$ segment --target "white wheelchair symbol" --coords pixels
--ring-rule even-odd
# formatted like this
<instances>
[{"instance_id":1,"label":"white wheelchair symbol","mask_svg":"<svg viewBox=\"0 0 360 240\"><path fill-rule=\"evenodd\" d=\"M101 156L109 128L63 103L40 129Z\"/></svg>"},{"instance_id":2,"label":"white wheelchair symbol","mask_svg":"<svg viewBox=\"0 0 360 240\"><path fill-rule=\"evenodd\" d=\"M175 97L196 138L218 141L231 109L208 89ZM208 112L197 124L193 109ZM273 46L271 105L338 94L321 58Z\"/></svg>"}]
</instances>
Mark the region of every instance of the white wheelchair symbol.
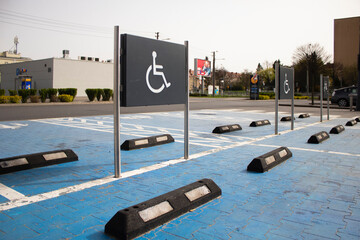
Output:
<instances>
[{"instance_id":1,"label":"white wheelchair symbol","mask_svg":"<svg viewBox=\"0 0 360 240\"><path fill-rule=\"evenodd\" d=\"M152 53L153 63L149 67L147 70L146 75L146 82L149 89L154 93L159 93L163 91L165 87L167 88L171 86L171 83L167 81L163 72L159 72L158 69L163 69L163 66L161 65L156 65L156 60L157 54L154 50ZM156 76L161 76L164 82L158 89L153 88L150 83L149 80L149 76L152 69L153 71L153 75Z\"/></svg>"},{"instance_id":2,"label":"white wheelchair symbol","mask_svg":"<svg viewBox=\"0 0 360 240\"><path fill-rule=\"evenodd\" d=\"M287 75L285 72L284 90L285 94L288 94L290 92L290 88L288 78L287 80Z\"/></svg>"}]
</instances>

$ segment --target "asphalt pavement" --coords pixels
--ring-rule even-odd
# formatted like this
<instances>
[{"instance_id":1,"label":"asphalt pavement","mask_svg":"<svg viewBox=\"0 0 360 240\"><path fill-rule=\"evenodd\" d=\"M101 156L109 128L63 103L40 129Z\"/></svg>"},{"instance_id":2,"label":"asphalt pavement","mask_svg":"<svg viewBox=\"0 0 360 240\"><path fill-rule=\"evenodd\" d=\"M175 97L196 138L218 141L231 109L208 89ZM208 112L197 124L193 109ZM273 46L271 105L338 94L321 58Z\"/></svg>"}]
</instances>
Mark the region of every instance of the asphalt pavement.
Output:
<instances>
[{"instance_id":1,"label":"asphalt pavement","mask_svg":"<svg viewBox=\"0 0 360 240\"><path fill-rule=\"evenodd\" d=\"M68 103L52 103L48 102L44 103L6 104L0 104L0 121L25 120L45 118L68 117L73 117L92 116L113 114L113 102L95 101L89 102L87 97L77 97L74 102ZM246 98L206 98L190 97L190 110L213 109L231 109L260 110L265 109L269 111L274 111L275 107L275 100L250 100ZM121 107L121 114L135 113L181 111L184 109L184 105L163 105L161 106L124 107ZM314 115L320 115L319 101L315 101L315 105L311 105L311 101L307 100L295 100L295 105L296 111L301 111L310 113ZM335 105L330 105L330 113L347 117L354 115L348 108L342 109ZM288 111L291 103L288 99L279 101L279 111ZM326 115L326 103L324 102L323 114Z\"/></svg>"}]
</instances>

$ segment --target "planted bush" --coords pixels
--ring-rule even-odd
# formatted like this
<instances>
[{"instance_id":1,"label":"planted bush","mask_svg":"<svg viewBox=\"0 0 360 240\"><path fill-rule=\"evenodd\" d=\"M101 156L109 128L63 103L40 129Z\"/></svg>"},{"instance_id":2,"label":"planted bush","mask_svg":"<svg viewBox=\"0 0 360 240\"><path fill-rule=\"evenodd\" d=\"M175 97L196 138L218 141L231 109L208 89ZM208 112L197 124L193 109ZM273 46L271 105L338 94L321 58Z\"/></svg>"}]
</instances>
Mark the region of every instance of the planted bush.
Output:
<instances>
[{"instance_id":1,"label":"planted bush","mask_svg":"<svg viewBox=\"0 0 360 240\"><path fill-rule=\"evenodd\" d=\"M40 101L40 96L36 95L31 95L30 98L31 103L39 103Z\"/></svg>"},{"instance_id":2,"label":"planted bush","mask_svg":"<svg viewBox=\"0 0 360 240\"><path fill-rule=\"evenodd\" d=\"M72 96L68 94L62 94L58 96L58 99L62 102L72 102L73 100L73 96Z\"/></svg>"},{"instance_id":3,"label":"planted bush","mask_svg":"<svg viewBox=\"0 0 360 240\"><path fill-rule=\"evenodd\" d=\"M57 97L56 97L58 90L59 89L52 88L48 88L47 90L48 96L50 100L50 102L55 102L57 101Z\"/></svg>"},{"instance_id":4,"label":"planted bush","mask_svg":"<svg viewBox=\"0 0 360 240\"><path fill-rule=\"evenodd\" d=\"M0 89L0 96L4 96L5 94L5 89Z\"/></svg>"},{"instance_id":5,"label":"planted bush","mask_svg":"<svg viewBox=\"0 0 360 240\"><path fill-rule=\"evenodd\" d=\"M109 101L113 94L113 90L111 89L106 88L104 89L103 90L102 97L103 101Z\"/></svg>"},{"instance_id":6,"label":"planted bush","mask_svg":"<svg viewBox=\"0 0 360 240\"><path fill-rule=\"evenodd\" d=\"M97 91L99 90L95 89L86 89L85 91L89 100L90 101L94 101L94 100L97 95Z\"/></svg>"},{"instance_id":7,"label":"planted bush","mask_svg":"<svg viewBox=\"0 0 360 240\"><path fill-rule=\"evenodd\" d=\"M100 101L101 97L103 94L103 89L97 89L97 92L96 97L98 101Z\"/></svg>"},{"instance_id":8,"label":"planted bush","mask_svg":"<svg viewBox=\"0 0 360 240\"><path fill-rule=\"evenodd\" d=\"M269 100L270 98L270 96L266 95L259 95L259 99L262 100Z\"/></svg>"},{"instance_id":9,"label":"planted bush","mask_svg":"<svg viewBox=\"0 0 360 240\"><path fill-rule=\"evenodd\" d=\"M275 93L273 92L261 92L261 95L264 95L269 96L270 99L274 99L275 97Z\"/></svg>"},{"instance_id":10,"label":"planted bush","mask_svg":"<svg viewBox=\"0 0 360 240\"><path fill-rule=\"evenodd\" d=\"M29 89L30 95L31 96L33 96L37 94L37 90L35 89Z\"/></svg>"},{"instance_id":11,"label":"planted bush","mask_svg":"<svg viewBox=\"0 0 360 240\"><path fill-rule=\"evenodd\" d=\"M309 96L294 96L294 99L309 99Z\"/></svg>"},{"instance_id":12,"label":"planted bush","mask_svg":"<svg viewBox=\"0 0 360 240\"><path fill-rule=\"evenodd\" d=\"M45 102L47 98L48 93L47 89L41 89L40 88L39 93L41 101L41 102Z\"/></svg>"},{"instance_id":13,"label":"planted bush","mask_svg":"<svg viewBox=\"0 0 360 240\"><path fill-rule=\"evenodd\" d=\"M17 95L17 91L15 90L8 90L10 96L16 96Z\"/></svg>"},{"instance_id":14,"label":"planted bush","mask_svg":"<svg viewBox=\"0 0 360 240\"><path fill-rule=\"evenodd\" d=\"M0 104L7 103L9 101L9 97L7 96L0 96Z\"/></svg>"},{"instance_id":15,"label":"planted bush","mask_svg":"<svg viewBox=\"0 0 360 240\"><path fill-rule=\"evenodd\" d=\"M58 89L59 96L60 95L61 95L65 94L73 96L73 100L76 96L77 94L77 89L75 88L62 88Z\"/></svg>"},{"instance_id":16,"label":"planted bush","mask_svg":"<svg viewBox=\"0 0 360 240\"><path fill-rule=\"evenodd\" d=\"M21 98L22 103L26 103L30 96L30 89L19 89L18 91L18 95L22 97Z\"/></svg>"},{"instance_id":17,"label":"planted bush","mask_svg":"<svg viewBox=\"0 0 360 240\"><path fill-rule=\"evenodd\" d=\"M18 102L22 101L22 97L17 95L13 96L9 96L9 102L12 103L20 103Z\"/></svg>"},{"instance_id":18,"label":"planted bush","mask_svg":"<svg viewBox=\"0 0 360 240\"><path fill-rule=\"evenodd\" d=\"M189 96L198 97L207 97L208 95L204 93L190 93Z\"/></svg>"}]
</instances>

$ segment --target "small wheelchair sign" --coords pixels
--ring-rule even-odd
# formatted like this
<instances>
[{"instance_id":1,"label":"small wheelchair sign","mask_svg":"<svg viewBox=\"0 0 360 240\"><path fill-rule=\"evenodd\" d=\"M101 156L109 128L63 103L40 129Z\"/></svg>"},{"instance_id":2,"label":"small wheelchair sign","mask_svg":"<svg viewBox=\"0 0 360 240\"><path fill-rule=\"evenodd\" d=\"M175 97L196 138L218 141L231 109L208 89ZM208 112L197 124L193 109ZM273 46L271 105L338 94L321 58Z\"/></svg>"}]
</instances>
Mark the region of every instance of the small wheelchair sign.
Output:
<instances>
[{"instance_id":1,"label":"small wheelchair sign","mask_svg":"<svg viewBox=\"0 0 360 240\"><path fill-rule=\"evenodd\" d=\"M295 69L291 68L280 66L280 73L279 92L279 99L291 99L293 98L294 88L293 90L294 82L294 70Z\"/></svg>"},{"instance_id":2,"label":"small wheelchair sign","mask_svg":"<svg viewBox=\"0 0 360 240\"><path fill-rule=\"evenodd\" d=\"M154 93L159 93L163 91L165 87L167 88L171 86L171 82L167 82L165 75L162 71L158 71L163 69L163 66L161 65L157 65L156 62L157 53L154 50L152 53L152 57L153 61L151 65L148 68L146 74L146 82L149 89L150 90ZM152 75L157 76L161 76L164 83L158 88L156 89L153 88L150 83L150 75L152 71Z\"/></svg>"},{"instance_id":3,"label":"small wheelchair sign","mask_svg":"<svg viewBox=\"0 0 360 240\"><path fill-rule=\"evenodd\" d=\"M285 73L284 89L285 94L288 94L290 91L291 90L289 84L289 80L287 78L287 73Z\"/></svg>"}]
</instances>

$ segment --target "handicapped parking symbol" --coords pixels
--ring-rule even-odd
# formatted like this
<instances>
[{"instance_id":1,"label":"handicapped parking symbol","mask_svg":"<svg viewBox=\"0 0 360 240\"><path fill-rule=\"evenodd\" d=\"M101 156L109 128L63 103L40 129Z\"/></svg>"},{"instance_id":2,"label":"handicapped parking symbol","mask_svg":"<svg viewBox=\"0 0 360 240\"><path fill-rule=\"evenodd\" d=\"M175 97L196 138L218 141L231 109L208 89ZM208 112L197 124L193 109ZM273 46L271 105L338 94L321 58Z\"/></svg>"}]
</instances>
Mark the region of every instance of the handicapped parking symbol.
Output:
<instances>
[{"instance_id":1,"label":"handicapped parking symbol","mask_svg":"<svg viewBox=\"0 0 360 240\"><path fill-rule=\"evenodd\" d=\"M159 93L163 91L165 87L167 88L171 86L171 82L167 82L166 78L163 72L157 70L163 69L163 66L161 65L157 65L156 62L157 53L154 50L152 53L153 62L148 68L146 74L146 82L149 89L150 90L154 93ZM152 69L152 74L155 76L161 76L163 80L164 83L158 88L156 89L152 87L149 81L149 76Z\"/></svg>"},{"instance_id":2,"label":"handicapped parking symbol","mask_svg":"<svg viewBox=\"0 0 360 240\"><path fill-rule=\"evenodd\" d=\"M285 72L284 90L285 94L288 94L290 92L290 88L288 78L287 80L287 75Z\"/></svg>"}]
</instances>

